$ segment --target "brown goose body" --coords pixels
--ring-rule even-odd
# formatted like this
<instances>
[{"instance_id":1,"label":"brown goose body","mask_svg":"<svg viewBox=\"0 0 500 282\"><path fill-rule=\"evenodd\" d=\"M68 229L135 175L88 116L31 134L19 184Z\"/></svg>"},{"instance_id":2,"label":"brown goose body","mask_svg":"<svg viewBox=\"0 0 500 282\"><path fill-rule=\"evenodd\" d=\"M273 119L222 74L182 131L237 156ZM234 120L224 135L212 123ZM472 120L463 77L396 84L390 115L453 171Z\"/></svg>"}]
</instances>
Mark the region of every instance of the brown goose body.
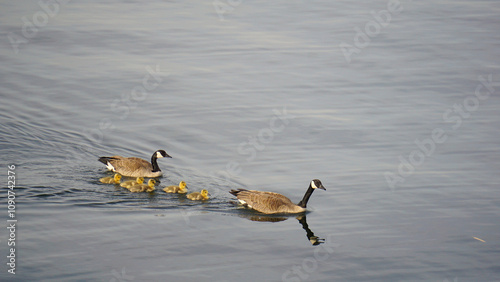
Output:
<instances>
[{"instance_id":1,"label":"brown goose body","mask_svg":"<svg viewBox=\"0 0 500 282\"><path fill-rule=\"evenodd\" d=\"M152 154L151 163L143 159L135 157L126 157L119 156L105 157L100 157L99 160L100 162L104 163L109 170L119 173L124 176L133 177L145 177L154 178L162 176L162 172L159 167L157 163L157 158L170 157L164 150L159 150Z\"/></svg>"},{"instance_id":2,"label":"brown goose body","mask_svg":"<svg viewBox=\"0 0 500 282\"><path fill-rule=\"evenodd\" d=\"M287 197L278 193L253 190L239 189L229 191L232 195L236 196L240 203L250 208L266 214L285 213L298 213L305 212L307 203L314 190L318 188L321 189L326 190L318 179L315 179L311 181L308 189L299 204L295 204Z\"/></svg>"},{"instance_id":3,"label":"brown goose body","mask_svg":"<svg viewBox=\"0 0 500 282\"><path fill-rule=\"evenodd\" d=\"M239 190L232 190L232 194L236 196L240 203L249 208L251 208L263 213L267 214L278 213L297 213L304 212L306 209L299 206L295 204L288 198L278 193L253 190L237 189Z\"/></svg>"}]
</instances>

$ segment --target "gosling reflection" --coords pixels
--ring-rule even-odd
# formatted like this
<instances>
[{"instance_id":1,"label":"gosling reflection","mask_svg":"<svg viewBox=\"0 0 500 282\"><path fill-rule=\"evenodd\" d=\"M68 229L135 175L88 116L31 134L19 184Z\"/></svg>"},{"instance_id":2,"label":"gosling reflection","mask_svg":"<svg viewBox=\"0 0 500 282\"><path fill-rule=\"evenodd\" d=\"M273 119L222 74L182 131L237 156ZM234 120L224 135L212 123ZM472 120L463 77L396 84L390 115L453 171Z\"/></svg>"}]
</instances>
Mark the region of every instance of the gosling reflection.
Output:
<instances>
[{"instance_id":1,"label":"gosling reflection","mask_svg":"<svg viewBox=\"0 0 500 282\"><path fill-rule=\"evenodd\" d=\"M315 235L313 231L310 229L306 220L306 215L304 214L296 217L302 227L306 232L306 236L310 243L314 246L320 245L325 242L325 239L319 237ZM267 222L278 222L285 221L292 216L277 216L265 215L245 214L241 214L238 216L248 219L252 221Z\"/></svg>"}]
</instances>

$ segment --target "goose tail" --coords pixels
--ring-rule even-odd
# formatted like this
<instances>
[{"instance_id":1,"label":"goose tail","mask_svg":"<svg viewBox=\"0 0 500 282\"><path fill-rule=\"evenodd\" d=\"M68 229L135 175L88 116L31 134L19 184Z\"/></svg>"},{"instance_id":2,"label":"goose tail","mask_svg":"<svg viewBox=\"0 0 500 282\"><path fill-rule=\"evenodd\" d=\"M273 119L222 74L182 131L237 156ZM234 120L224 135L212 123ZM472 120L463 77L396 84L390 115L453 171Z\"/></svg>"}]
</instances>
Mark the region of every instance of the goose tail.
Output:
<instances>
[{"instance_id":1,"label":"goose tail","mask_svg":"<svg viewBox=\"0 0 500 282\"><path fill-rule=\"evenodd\" d=\"M108 162L114 158L108 157L100 157L98 160L102 163L106 165L107 165Z\"/></svg>"},{"instance_id":2,"label":"goose tail","mask_svg":"<svg viewBox=\"0 0 500 282\"><path fill-rule=\"evenodd\" d=\"M116 158L112 157L100 157L98 160L104 164L106 165L107 169L112 171L116 171L114 167L111 163L112 160L116 160Z\"/></svg>"},{"instance_id":3,"label":"goose tail","mask_svg":"<svg viewBox=\"0 0 500 282\"><path fill-rule=\"evenodd\" d=\"M229 193L235 196L238 196L238 192L239 193L243 191L249 191L246 189L239 188L241 189L235 189L237 190L231 189L233 190L229 191Z\"/></svg>"}]
</instances>

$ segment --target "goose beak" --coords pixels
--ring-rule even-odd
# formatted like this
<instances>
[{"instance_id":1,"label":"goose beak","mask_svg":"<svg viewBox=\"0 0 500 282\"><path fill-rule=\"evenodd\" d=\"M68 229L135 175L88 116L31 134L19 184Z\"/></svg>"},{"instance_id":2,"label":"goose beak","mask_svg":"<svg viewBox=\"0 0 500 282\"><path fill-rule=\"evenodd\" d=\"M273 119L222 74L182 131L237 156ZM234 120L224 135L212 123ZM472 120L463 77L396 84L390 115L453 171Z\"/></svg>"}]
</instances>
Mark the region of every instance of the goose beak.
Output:
<instances>
[{"instance_id":1,"label":"goose beak","mask_svg":"<svg viewBox=\"0 0 500 282\"><path fill-rule=\"evenodd\" d=\"M167 153L165 157L169 158L173 158L169 155Z\"/></svg>"},{"instance_id":2,"label":"goose beak","mask_svg":"<svg viewBox=\"0 0 500 282\"><path fill-rule=\"evenodd\" d=\"M326 189L322 184L317 188L324 190L326 190Z\"/></svg>"}]
</instances>

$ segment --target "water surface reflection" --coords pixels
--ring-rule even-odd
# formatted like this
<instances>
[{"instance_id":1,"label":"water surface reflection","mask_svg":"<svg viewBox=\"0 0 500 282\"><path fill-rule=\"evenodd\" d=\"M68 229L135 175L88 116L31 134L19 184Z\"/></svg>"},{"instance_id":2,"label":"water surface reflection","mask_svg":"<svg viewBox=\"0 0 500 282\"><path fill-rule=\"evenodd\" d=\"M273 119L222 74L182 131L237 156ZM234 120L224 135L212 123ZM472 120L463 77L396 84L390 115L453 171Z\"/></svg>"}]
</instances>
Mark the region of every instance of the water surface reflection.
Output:
<instances>
[{"instance_id":1,"label":"water surface reflection","mask_svg":"<svg viewBox=\"0 0 500 282\"><path fill-rule=\"evenodd\" d=\"M239 214L240 217L248 219L252 221L261 222L269 222L273 223L280 222L284 221L291 217L295 217L298 220L302 227L306 232L306 236L313 246L319 245L325 242L325 239L317 236L314 233L309 227L308 222L307 224L306 213L298 215L276 215L254 214Z\"/></svg>"}]
</instances>

